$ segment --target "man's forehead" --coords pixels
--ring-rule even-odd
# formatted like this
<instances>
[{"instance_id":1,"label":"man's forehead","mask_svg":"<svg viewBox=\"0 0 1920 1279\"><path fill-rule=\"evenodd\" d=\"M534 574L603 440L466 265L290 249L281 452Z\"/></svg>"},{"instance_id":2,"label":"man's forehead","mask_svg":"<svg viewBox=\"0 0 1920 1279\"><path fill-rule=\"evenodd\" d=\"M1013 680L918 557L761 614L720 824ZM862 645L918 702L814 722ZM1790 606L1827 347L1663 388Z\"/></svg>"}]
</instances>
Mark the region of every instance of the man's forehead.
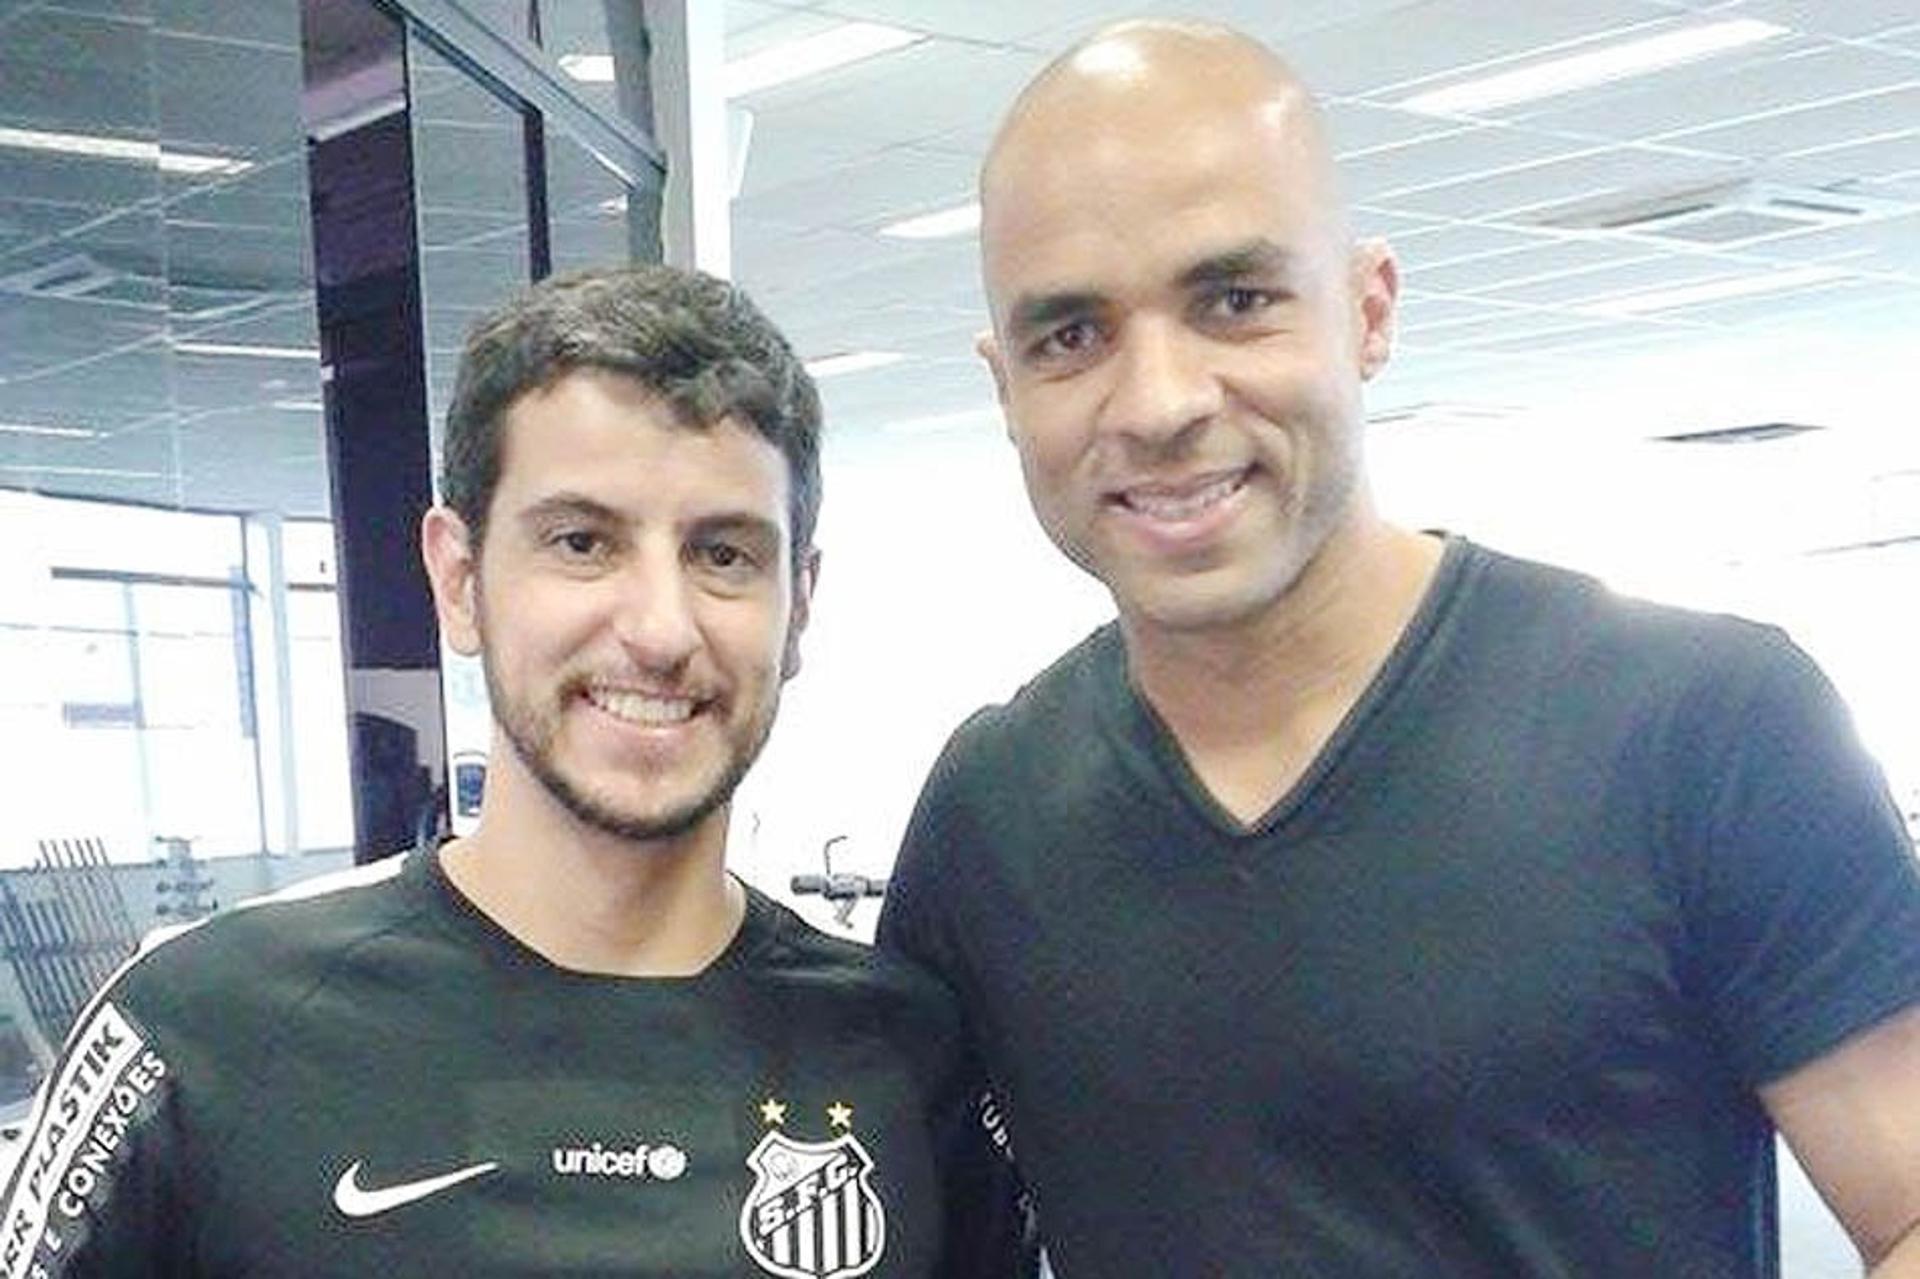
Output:
<instances>
[{"instance_id":1,"label":"man's forehead","mask_svg":"<svg viewBox=\"0 0 1920 1279\"><path fill-rule=\"evenodd\" d=\"M1085 101L1028 120L1004 136L982 174L983 236L989 244L1002 229L1031 230L1034 221L1072 223L1097 217L1134 199L1199 202L1231 190L1243 198L1321 199L1333 191L1331 162L1310 107L1297 95L1234 98L1215 95L1204 102L1184 103L1162 111L1158 97L1126 98L1112 111L1093 110Z\"/></svg>"},{"instance_id":2,"label":"man's forehead","mask_svg":"<svg viewBox=\"0 0 1920 1279\"><path fill-rule=\"evenodd\" d=\"M1288 66L1258 42L1230 29L1198 23L1150 21L1118 23L1057 58L1028 84L1006 115L989 151L982 178L987 180L1003 155L1036 145L1045 150L1074 140L1061 132L1118 116L1145 115L1160 126L1151 133L1224 111L1260 108L1262 104L1306 99L1303 88Z\"/></svg>"}]
</instances>

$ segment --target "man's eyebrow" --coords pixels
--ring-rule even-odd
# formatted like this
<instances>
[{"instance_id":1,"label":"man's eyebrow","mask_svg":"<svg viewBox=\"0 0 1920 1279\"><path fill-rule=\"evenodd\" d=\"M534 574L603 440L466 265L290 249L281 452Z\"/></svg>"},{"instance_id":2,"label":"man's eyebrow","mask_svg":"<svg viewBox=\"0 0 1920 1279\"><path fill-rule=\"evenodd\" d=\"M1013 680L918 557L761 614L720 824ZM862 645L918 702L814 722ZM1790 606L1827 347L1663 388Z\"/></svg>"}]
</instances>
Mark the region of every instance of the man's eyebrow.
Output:
<instances>
[{"instance_id":1,"label":"man's eyebrow","mask_svg":"<svg viewBox=\"0 0 1920 1279\"><path fill-rule=\"evenodd\" d=\"M1201 259L1181 272L1177 282L1184 288L1224 283L1253 278L1274 278L1288 275L1295 269L1298 259L1296 254L1270 240L1260 238Z\"/></svg>"},{"instance_id":2,"label":"man's eyebrow","mask_svg":"<svg viewBox=\"0 0 1920 1279\"><path fill-rule=\"evenodd\" d=\"M1102 299L1094 293L1083 291L1064 291L1056 293L1022 296L1009 311L1008 328L1016 336L1051 327L1063 321L1084 316L1100 307Z\"/></svg>"},{"instance_id":3,"label":"man's eyebrow","mask_svg":"<svg viewBox=\"0 0 1920 1279\"><path fill-rule=\"evenodd\" d=\"M618 513L604 503L582 494L562 492L546 496L519 511L516 518L525 524L536 524L562 517L585 518L603 522L618 520Z\"/></svg>"},{"instance_id":4,"label":"man's eyebrow","mask_svg":"<svg viewBox=\"0 0 1920 1279\"><path fill-rule=\"evenodd\" d=\"M756 513L723 511L699 517L690 522L689 531L696 535L733 534L778 545L786 528L783 523Z\"/></svg>"}]
</instances>

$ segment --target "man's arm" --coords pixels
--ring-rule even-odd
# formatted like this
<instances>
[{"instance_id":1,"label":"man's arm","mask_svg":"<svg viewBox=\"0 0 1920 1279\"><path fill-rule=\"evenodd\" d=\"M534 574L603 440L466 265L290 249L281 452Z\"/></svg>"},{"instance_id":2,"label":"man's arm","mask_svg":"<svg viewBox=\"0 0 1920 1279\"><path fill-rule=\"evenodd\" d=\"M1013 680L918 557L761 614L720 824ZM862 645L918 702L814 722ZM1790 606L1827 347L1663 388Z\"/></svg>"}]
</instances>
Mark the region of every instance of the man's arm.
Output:
<instances>
[{"instance_id":1,"label":"man's arm","mask_svg":"<svg viewBox=\"0 0 1920 1279\"><path fill-rule=\"evenodd\" d=\"M935 1134L942 1165L946 1212L945 1239L938 1279L1028 1279L1036 1273L1038 1260L1025 1195L1014 1167L994 1102L986 1093L975 1088L947 1112L945 1130Z\"/></svg>"},{"instance_id":2,"label":"man's arm","mask_svg":"<svg viewBox=\"0 0 1920 1279\"><path fill-rule=\"evenodd\" d=\"M175 1231L181 1227L170 1186L176 1153L170 1145L173 1068L147 1036L111 999L98 998L80 1017L37 1099L0 1207L0 1279L31 1276L41 1279L154 1279L168 1273Z\"/></svg>"},{"instance_id":3,"label":"man's arm","mask_svg":"<svg viewBox=\"0 0 1920 1279\"><path fill-rule=\"evenodd\" d=\"M1873 1279L1920 1279L1920 1006L1915 1006L1849 1038L1828 1053L1759 1090L1761 1100L1809 1176L1868 1264Z\"/></svg>"}]
</instances>

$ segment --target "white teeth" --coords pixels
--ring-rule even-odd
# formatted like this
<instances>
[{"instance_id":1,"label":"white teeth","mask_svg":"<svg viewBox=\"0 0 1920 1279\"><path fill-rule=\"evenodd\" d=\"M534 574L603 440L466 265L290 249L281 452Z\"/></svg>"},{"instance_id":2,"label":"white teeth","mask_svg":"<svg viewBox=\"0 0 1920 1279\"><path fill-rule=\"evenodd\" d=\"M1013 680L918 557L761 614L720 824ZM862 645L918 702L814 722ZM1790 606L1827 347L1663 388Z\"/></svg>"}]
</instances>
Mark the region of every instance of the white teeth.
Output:
<instances>
[{"instance_id":1,"label":"white teeth","mask_svg":"<svg viewBox=\"0 0 1920 1279\"><path fill-rule=\"evenodd\" d=\"M592 687L587 690L587 698L596 707L615 717L631 723L654 726L681 723L691 718L695 702L688 698L666 698L606 687Z\"/></svg>"},{"instance_id":2,"label":"white teeth","mask_svg":"<svg viewBox=\"0 0 1920 1279\"><path fill-rule=\"evenodd\" d=\"M1224 499L1238 488L1242 478L1240 472L1221 478L1193 491L1179 494L1139 489L1127 490L1123 495L1124 502L1131 509L1152 519L1172 522L1193 518Z\"/></svg>"}]
</instances>

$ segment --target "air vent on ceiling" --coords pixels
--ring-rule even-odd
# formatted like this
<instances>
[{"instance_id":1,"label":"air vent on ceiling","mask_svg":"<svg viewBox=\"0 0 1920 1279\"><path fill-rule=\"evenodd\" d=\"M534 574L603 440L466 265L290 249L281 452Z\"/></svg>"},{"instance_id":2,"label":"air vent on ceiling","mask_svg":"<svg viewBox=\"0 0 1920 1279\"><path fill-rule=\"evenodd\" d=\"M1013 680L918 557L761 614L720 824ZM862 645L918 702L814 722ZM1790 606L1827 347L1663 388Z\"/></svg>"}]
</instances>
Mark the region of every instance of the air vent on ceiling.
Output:
<instances>
[{"instance_id":1,"label":"air vent on ceiling","mask_svg":"<svg viewBox=\"0 0 1920 1279\"><path fill-rule=\"evenodd\" d=\"M1564 230L1609 231L1703 246L1730 247L1789 233L1830 226L1858 224L1910 211L1904 203L1844 191L1742 181L1653 194L1615 194L1545 210L1531 221L1536 225Z\"/></svg>"},{"instance_id":2,"label":"air vent on ceiling","mask_svg":"<svg viewBox=\"0 0 1920 1279\"><path fill-rule=\"evenodd\" d=\"M73 254L40 266L0 276L0 292L46 298L81 299L97 302L120 303L151 307L163 304L165 293L158 279L108 267L86 254Z\"/></svg>"},{"instance_id":3,"label":"air vent on ceiling","mask_svg":"<svg viewBox=\"0 0 1920 1279\"><path fill-rule=\"evenodd\" d=\"M105 267L86 254L72 254L40 266L12 273L0 278L0 291L41 296L75 297L89 295L112 285L120 274Z\"/></svg>"},{"instance_id":4,"label":"air vent on ceiling","mask_svg":"<svg viewBox=\"0 0 1920 1279\"><path fill-rule=\"evenodd\" d=\"M1516 406L1448 401L1425 401L1414 404L1382 410L1368 415L1367 424L1372 427L1393 427L1399 429L1450 426L1484 426L1512 421L1524 416L1525 410Z\"/></svg>"},{"instance_id":5,"label":"air vent on ceiling","mask_svg":"<svg viewBox=\"0 0 1920 1279\"><path fill-rule=\"evenodd\" d=\"M1728 445L1761 443L1821 431L1827 428L1812 425L1781 422L1766 422L1738 426L1677 433L1652 437L1658 442L1691 444Z\"/></svg>"}]
</instances>

